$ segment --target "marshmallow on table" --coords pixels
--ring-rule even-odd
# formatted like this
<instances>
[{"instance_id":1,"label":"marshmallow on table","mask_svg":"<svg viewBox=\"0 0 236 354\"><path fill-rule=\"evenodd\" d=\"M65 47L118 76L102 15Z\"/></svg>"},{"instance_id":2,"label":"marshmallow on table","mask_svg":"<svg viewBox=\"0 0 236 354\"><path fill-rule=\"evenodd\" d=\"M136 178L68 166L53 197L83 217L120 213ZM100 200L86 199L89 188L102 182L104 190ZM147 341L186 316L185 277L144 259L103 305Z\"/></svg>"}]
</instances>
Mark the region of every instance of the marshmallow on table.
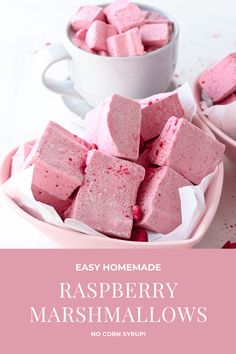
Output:
<instances>
[{"instance_id":1,"label":"marshmallow on table","mask_svg":"<svg viewBox=\"0 0 236 354\"><path fill-rule=\"evenodd\" d=\"M141 119L141 109L139 103L131 99L116 94L112 94L104 100L94 109L87 113L85 123L85 132L84 137L90 144L95 143L98 147L98 149L114 156L131 160L136 160L139 154Z\"/></svg>"},{"instance_id":2,"label":"marshmallow on table","mask_svg":"<svg viewBox=\"0 0 236 354\"><path fill-rule=\"evenodd\" d=\"M129 239L131 236L133 221L132 207L136 204L136 199L139 186L144 178L145 172L144 168L134 163L110 156L98 150L89 150L87 157L84 181L77 194L73 202L72 207L69 213L69 217L80 221L98 231L108 235Z\"/></svg>"},{"instance_id":3,"label":"marshmallow on table","mask_svg":"<svg viewBox=\"0 0 236 354\"><path fill-rule=\"evenodd\" d=\"M140 27L140 31L142 42L145 46L159 48L167 44L169 40L169 33L168 24L164 23L159 24L153 23L155 24L145 24Z\"/></svg>"},{"instance_id":4,"label":"marshmallow on table","mask_svg":"<svg viewBox=\"0 0 236 354\"><path fill-rule=\"evenodd\" d=\"M236 53L231 53L220 61L215 65L204 72L200 77L198 81L199 85L207 96L215 103L220 101L235 91L236 91Z\"/></svg>"},{"instance_id":5,"label":"marshmallow on table","mask_svg":"<svg viewBox=\"0 0 236 354\"><path fill-rule=\"evenodd\" d=\"M184 111L182 107L177 93L167 95L166 97L161 98L156 95L140 100L142 116L141 135L144 141L151 139L159 135L168 119L172 116L179 118L184 117Z\"/></svg>"},{"instance_id":6,"label":"marshmallow on table","mask_svg":"<svg viewBox=\"0 0 236 354\"><path fill-rule=\"evenodd\" d=\"M51 204L56 210L61 210L61 205L68 206L68 199L77 187L81 185L83 181L85 164L87 153L91 146L83 140L72 134L57 124L51 121L49 123L40 139L36 142L31 152L28 156L25 162L25 166L34 165L32 184L32 190L36 200L40 201L47 204ZM54 199L54 203L50 202Z\"/></svg>"},{"instance_id":7,"label":"marshmallow on table","mask_svg":"<svg viewBox=\"0 0 236 354\"><path fill-rule=\"evenodd\" d=\"M107 39L107 49L110 56L115 56L119 57L128 56L140 55L144 54L144 48L141 40L141 36L137 27L132 29L124 33L112 36Z\"/></svg>"},{"instance_id":8,"label":"marshmallow on table","mask_svg":"<svg viewBox=\"0 0 236 354\"><path fill-rule=\"evenodd\" d=\"M181 212L181 206L179 192L179 188L192 184L190 182L172 169L166 166L164 167L147 169L145 178L141 185L138 193L137 202L141 207L143 214L143 218L137 225L148 230L165 234L170 232L182 223Z\"/></svg>"},{"instance_id":9,"label":"marshmallow on table","mask_svg":"<svg viewBox=\"0 0 236 354\"><path fill-rule=\"evenodd\" d=\"M199 184L203 177L214 171L222 157L225 149L224 145L208 135L203 131L185 119L181 118L171 117L166 124L159 138L154 143L149 155L150 162L159 166L169 166L194 184Z\"/></svg>"},{"instance_id":10,"label":"marshmallow on table","mask_svg":"<svg viewBox=\"0 0 236 354\"><path fill-rule=\"evenodd\" d=\"M111 25L101 21L94 21L90 26L86 34L86 39L85 39L87 46L91 49L93 49L99 51L105 51L107 50L107 46L106 42L107 38L116 34L117 34L117 32L115 28Z\"/></svg>"},{"instance_id":11,"label":"marshmallow on table","mask_svg":"<svg viewBox=\"0 0 236 354\"><path fill-rule=\"evenodd\" d=\"M109 14L109 21L116 29L119 33L125 32L131 29L132 28L141 26L145 21L145 14L137 5L133 3L130 3L125 6Z\"/></svg>"},{"instance_id":12,"label":"marshmallow on table","mask_svg":"<svg viewBox=\"0 0 236 354\"><path fill-rule=\"evenodd\" d=\"M13 157L12 159L11 168L11 175L13 175L21 172L24 168L24 164L27 157L31 151L33 146L34 145L30 143L26 143L21 145L20 145Z\"/></svg>"},{"instance_id":13,"label":"marshmallow on table","mask_svg":"<svg viewBox=\"0 0 236 354\"><path fill-rule=\"evenodd\" d=\"M102 8L97 6L81 6L78 11L72 19L71 21L71 25L74 31L78 31L80 29L88 29L92 22L96 20L105 21L105 15Z\"/></svg>"}]
</instances>

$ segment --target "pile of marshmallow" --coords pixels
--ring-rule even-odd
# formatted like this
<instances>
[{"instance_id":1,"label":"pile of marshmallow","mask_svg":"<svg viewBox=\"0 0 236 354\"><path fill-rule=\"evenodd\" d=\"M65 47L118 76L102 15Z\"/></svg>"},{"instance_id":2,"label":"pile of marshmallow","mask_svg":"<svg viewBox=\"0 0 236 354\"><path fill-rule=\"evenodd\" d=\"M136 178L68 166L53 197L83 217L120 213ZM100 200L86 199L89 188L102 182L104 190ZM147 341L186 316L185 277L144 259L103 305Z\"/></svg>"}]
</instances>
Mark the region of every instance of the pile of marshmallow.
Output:
<instances>
[{"instance_id":1,"label":"pile of marshmallow","mask_svg":"<svg viewBox=\"0 0 236 354\"><path fill-rule=\"evenodd\" d=\"M35 144L25 144L19 148L12 160L12 171L13 175L32 165L34 169L31 187L35 200L53 206L62 219L69 218L75 219L108 236L134 241L148 241L147 230L167 234L181 224L181 207L179 188L199 183L205 176L214 171L224 152L224 145L208 135L187 120L177 92L153 96L137 101L115 94L108 97L86 115L84 140L69 132L59 125L51 121Z\"/></svg>"},{"instance_id":2,"label":"pile of marshmallow","mask_svg":"<svg viewBox=\"0 0 236 354\"><path fill-rule=\"evenodd\" d=\"M76 46L86 51L103 56L114 56L118 57L142 55L162 47L169 42L173 29L173 22L157 13L142 10L138 5L127 0L117 0L104 8L96 6L81 6L70 22L72 31L71 40Z\"/></svg>"}]
</instances>

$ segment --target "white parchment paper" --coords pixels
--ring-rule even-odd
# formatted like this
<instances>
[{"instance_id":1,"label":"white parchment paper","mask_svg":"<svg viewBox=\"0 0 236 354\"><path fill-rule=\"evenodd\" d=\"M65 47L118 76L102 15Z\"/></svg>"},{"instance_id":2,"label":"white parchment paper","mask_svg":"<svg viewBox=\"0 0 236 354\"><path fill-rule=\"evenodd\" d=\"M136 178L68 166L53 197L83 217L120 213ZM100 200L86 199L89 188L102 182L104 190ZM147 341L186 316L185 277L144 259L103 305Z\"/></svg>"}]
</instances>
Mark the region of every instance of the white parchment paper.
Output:
<instances>
[{"instance_id":1,"label":"white parchment paper","mask_svg":"<svg viewBox=\"0 0 236 354\"><path fill-rule=\"evenodd\" d=\"M236 102L233 102L228 104L222 105L214 105L210 107L205 108L203 112L208 118L211 122L212 122L220 129L232 138L236 140Z\"/></svg>"}]
</instances>

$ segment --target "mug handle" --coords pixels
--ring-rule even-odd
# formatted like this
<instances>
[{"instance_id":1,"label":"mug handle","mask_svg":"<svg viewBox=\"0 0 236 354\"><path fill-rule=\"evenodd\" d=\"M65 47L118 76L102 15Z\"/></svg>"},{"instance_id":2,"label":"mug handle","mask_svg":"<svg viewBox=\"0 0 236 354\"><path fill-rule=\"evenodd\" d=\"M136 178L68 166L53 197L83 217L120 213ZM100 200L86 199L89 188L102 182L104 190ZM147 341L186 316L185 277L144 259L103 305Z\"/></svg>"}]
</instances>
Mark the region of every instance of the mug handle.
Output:
<instances>
[{"instance_id":1,"label":"mug handle","mask_svg":"<svg viewBox=\"0 0 236 354\"><path fill-rule=\"evenodd\" d=\"M71 60L71 57L62 44L58 43L54 43L38 51L36 55L36 62L43 85L50 90L58 94L65 96L78 96L78 94L74 88L74 83L70 80L57 80L49 77L47 74L48 69L54 64L60 61L65 60Z\"/></svg>"}]
</instances>

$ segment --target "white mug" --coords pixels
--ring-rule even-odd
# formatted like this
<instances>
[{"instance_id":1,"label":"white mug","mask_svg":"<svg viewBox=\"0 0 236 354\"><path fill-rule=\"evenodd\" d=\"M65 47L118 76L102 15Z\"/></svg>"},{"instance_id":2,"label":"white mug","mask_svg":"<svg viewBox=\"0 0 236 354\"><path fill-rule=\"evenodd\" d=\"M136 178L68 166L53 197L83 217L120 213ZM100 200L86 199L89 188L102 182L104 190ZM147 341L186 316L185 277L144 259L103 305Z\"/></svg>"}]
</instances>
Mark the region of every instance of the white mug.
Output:
<instances>
[{"instance_id":1,"label":"white mug","mask_svg":"<svg viewBox=\"0 0 236 354\"><path fill-rule=\"evenodd\" d=\"M161 48L140 56L118 57L102 56L85 51L75 46L70 38L71 31L69 23L67 26L63 44L53 44L46 47L38 52L37 57L42 81L45 86L51 90L63 96L82 96L91 106L95 106L106 97L113 93L115 93L135 99L142 98L167 90L173 76L177 60L179 29L178 25L174 18L163 11L153 6L139 5L144 10L157 12L173 21L173 32L170 40L168 44ZM70 80L57 80L50 78L47 74L48 69L55 63L62 60L67 60Z\"/></svg>"}]
</instances>

